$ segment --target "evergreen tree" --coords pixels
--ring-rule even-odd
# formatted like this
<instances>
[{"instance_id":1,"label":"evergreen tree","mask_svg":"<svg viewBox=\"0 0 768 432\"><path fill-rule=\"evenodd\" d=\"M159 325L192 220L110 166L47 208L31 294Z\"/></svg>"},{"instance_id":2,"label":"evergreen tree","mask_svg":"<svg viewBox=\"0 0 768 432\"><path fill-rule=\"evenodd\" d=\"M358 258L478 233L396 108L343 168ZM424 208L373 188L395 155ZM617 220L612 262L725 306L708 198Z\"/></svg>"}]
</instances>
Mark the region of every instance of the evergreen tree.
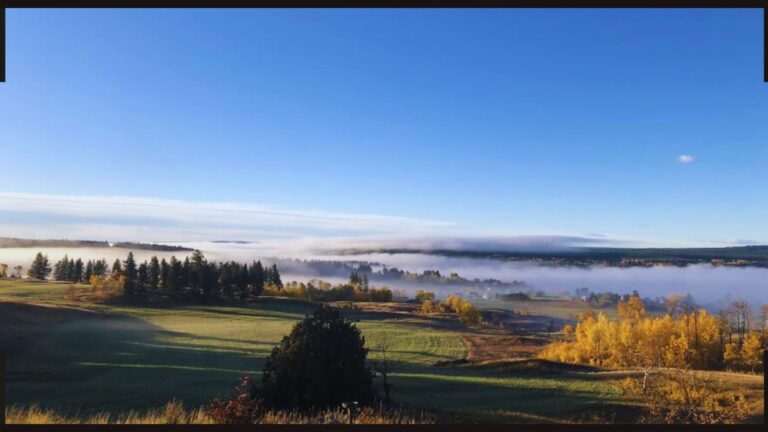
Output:
<instances>
[{"instance_id":1,"label":"evergreen tree","mask_svg":"<svg viewBox=\"0 0 768 432\"><path fill-rule=\"evenodd\" d=\"M175 256L171 256L169 264L169 269L167 289L167 295L174 297L179 297L182 287L182 273L183 271L182 264Z\"/></svg>"},{"instance_id":2,"label":"evergreen tree","mask_svg":"<svg viewBox=\"0 0 768 432\"><path fill-rule=\"evenodd\" d=\"M218 265L217 272L218 273L217 282L224 297L232 297L233 295L234 289L236 282L234 267L235 263L223 262Z\"/></svg>"},{"instance_id":3,"label":"evergreen tree","mask_svg":"<svg viewBox=\"0 0 768 432\"><path fill-rule=\"evenodd\" d=\"M150 261L148 272L148 279L149 289L153 292L157 292L159 288L160 276L161 271L159 262L156 256L153 256Z\"/></svg>"},{"instance_id":4,"label":"evergreen tree","mask_svg":"<svg viewBox=\"0 0 768 432\"><path fill-rule=\"evenodd\" d=\"M149 282L149 266L145 260L138 266L137 273L137 283L136 287L137 291L137 295L141 296L145 296L147 293Z\"/></svg>"},{"instance_id":5,"label":"evergreen tree","mask_svg":"<svg viewBox=\"0 0 768 432\"><path fill-rule=\"evenodd\" d=\"M171 294L170 286L171 284L169 274L170 270L169 265L164 257L160 263L160 283L159 281L160 288L164 294L169 295Z\"/></svg>"},{"instance_id":6,"label":"evergreen tree","mask_svg":"<svg viewBox=\"0 0 768 432\"><path fill-rule=\"evenodd\" d=\"M122 265L120 259L116 259L114 263L113 264L111 272L111 276L116 279L118 277L123 274Z\"/></svg>"},{"instance_id":7,"label":"evergreen tree","mask_svg":"<svg viewBox=\"0 0 768 432\"><path fill-rule=\"evenodd\" d=\"M57 281L65 281L67 278L68 262L68 256L66 255L55 263L53 270L53 279Z\"/></svg>"},{"instance_id":8,"label":"evergreen tree","mask_svg":"<svg viewBox=\"0 0 768 432\"><path fill-rule=\"evenodd\" d=\"M266 405L272 408L308 410L335 407L346 401L356 401L364 406L370 404L375 396L372 373L366 363L367 351L364 338L354 324L340 315L340 311L321 305L316 312L295 325L289 335L284 337L280 345L274 348L263 369L262 384L259 392Z\"/></svg>"},{"instance_id":9,"label":"evergreen tree","mask_svg":"<svg viewBox=\"0 0 768 432\"><path fill-rule=\"evenodd\" d=\"M363 276L362 283L362 287L364 291L368 291L369 289L369 280L368 275L366 272Z\"/></svg>"},{"instance_id":10,"label":"evergreen tree","mask_svg":"<svg viewBox=\"0 0 768 432\"><path fill-rule=\"evenodd\" d=\"M28 277L35 279L41 280L45 280L52 271L47 255L43 255L42 253L38 252L30 267L28 271Z\"/></svg>"},{"instance_id":11,"label":"evergreen tree","mask_svg":"<svg viewBox=\"0 0 768 432\"><path fill-rule=\"evenodd\" d=\"M83 275L83 263L82 259L78 258L74 263L74 270L72 275L71 276L71 280L76 283L81 282Z\"/></svg>"},{"instance_id":12,"label":"evergreen tree","mask_svg":"<svg viewBox=\"0 0 768 432\"><path fill-rule=\"evenodd\" d=\"M105 276L107 272L107 264L106 260L102 259L100 260L96 260L93 265L93 275L100 276Z\"/></svg>"},{"instance_id":13,"label":"evergreen tree","mask_svg":"<svg viewBox=\"0 0 768 432\"><path fill-rule=\"evenodd\" d=\"M354 286L355 285L361 285L362 281L358 273L354 268L350 273L349 278L349 284Z\"/></svg>"},{"instance_id":14,"label":"evergreen tree","mask_svg":"<svg viewBox=\"0 0 768 432\"><path fill-rule=\"evenodd\" d=\"M192 255L191 260L188 256L185 260L185 266L188 270L189 285L192 289L194 294L200 297L204 300L208 300L213 297L218 287L218 274L215 263L208 263L201 251L195 250Z\"/></svg>"},{"instance_id":15,"label":"evergreen tree","mask_svg":"<svg viewBox=\"0 0 768 432\"><path fill-rule=\"evenodd\" d=\"M255 261L251 266L249 273L250 280L252 291L253 296L258 297L263 292L265 281L265 272L263 267L261 261Z\"/></svg>"},{"instance_id":16,"label":"evergreen tree","mask_svg":"<svg viewBox=\"0 0 768 432\"><path fill-rule=\"evenodd\" d=\"M277 267L275 263L273 263L270 270L270 283L278 287L278 289L282 289L283 288L283 284Z\"/></svg>"},{"instance_id":17,"label":"evergreen tree","mask_svg":"<svg viewBox=\"0 0 768 432\"><path fill-rule=\"evenodd\" d=\"M126 260L124 264L123 275L125 278L124 287L124 291L126 295L132 296L137 294L137 268L135 260L132 252L129 252Z\"/></svg>"},{"instance_id":18,"label":"evergreen tree","mask_svg":"<svg viewBox=\"0 0 768 432\"><path fill-rule=\"evenodd\" d=\"M76 270L75 265L75 261L71 258L68 263L65 281L74 281L75 279L75 274Z\"/></svg>"},{"instance_id":19,"label":"evergreen tree","mask_svg":"<svg viewBox=\"0 0 768 432\"><path fill-rule=\"evenodd\" d=\"M85 266L84 273L83 272L82 282L85 283L90 283L90 279L91 277L94 273L94 265L92 260L88 260Z\"/></svg>"},{"instance_id":20,"label":"evergreen tree","mask_svg":"<svg viewBox=\"0 0 768 432\"><path fill-rule=\"evenodd\" d=\"M238 294L241 301L245 301L248 296L249 276L248 268L247 264L243 264L240 270L237 287L238 289Z\"/></svg>"},{"instance_id":21,"label":"evergreen tree","mask_svg":"<svg viewBox=\"0 0 768 432\"><path fill-rule=\"evenodd\" d=\"M180 285L185 288L191 286L191 281L190 277L191 269L191 262L189 257L187 256L183 262L182 270L180 273Z\"/></svg>"}]
</instances>

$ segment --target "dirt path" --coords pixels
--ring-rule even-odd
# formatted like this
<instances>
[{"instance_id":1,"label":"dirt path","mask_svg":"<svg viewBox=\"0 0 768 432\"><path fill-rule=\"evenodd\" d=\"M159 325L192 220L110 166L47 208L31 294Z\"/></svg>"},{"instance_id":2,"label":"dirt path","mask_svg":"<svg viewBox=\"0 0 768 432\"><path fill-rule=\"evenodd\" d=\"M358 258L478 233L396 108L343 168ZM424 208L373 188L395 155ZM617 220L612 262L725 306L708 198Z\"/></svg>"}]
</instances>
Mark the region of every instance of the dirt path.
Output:
<instances>
[{"instance_id":1,"label":"dirt path","mask_svg":"<svg viewBox=\"0 0 768 432\"><path fill-rule=\"evenodd\" d=\"M494 334L489 334L485 335L465 335L463 338L468 349L467 361L480 361L529 358L534 357L544 344L540 339L525 336Z\"/></svg>"}]
</instances>

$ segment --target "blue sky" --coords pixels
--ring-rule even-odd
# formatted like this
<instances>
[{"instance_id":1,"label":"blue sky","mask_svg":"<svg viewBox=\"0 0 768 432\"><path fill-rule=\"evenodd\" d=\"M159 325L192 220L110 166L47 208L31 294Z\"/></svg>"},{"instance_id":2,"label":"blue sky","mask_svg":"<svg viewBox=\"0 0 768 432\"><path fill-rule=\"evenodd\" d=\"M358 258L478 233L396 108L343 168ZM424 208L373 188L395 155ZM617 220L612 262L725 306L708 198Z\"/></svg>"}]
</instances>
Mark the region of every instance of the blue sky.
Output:
<instances>
[{"instance_id":1,"label":"blue sky","mask_svg":"<svg viewBox=\"0 0 768 432\"><path fill-rule=\"evenodd\" d=\"M768 87L763 81L763 10L587 10L9 10L7 14L7 83L0 84L0 235L158 240L162 238L257 238L269 234L349 236L409 234L444 236L566 235L627 240L641 244L695 244L768 243Z\"/></svg>"}]
</instances>

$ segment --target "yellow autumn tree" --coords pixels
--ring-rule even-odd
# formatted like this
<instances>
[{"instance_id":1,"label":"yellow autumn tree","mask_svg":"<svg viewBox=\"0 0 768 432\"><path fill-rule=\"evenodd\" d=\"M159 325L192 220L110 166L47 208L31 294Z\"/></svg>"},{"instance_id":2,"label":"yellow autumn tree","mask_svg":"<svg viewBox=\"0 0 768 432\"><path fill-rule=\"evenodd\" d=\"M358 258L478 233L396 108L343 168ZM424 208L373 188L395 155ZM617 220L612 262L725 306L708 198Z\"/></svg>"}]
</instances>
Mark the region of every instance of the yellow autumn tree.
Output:
<instances>
[{"instance_id":1,"label":"yellow autumn tree","mask_svg":"<svg viewBox=\"0 0 768 432\"><path fill-rule=\"evenodd\" d=\"M704 309L687 311L673 316L669 314L659 317L645 317L644 306L638 297L634 296L618 305L620 320L610 321L605 314L582 314L575 328L573 341L552 343L539 354L543 358L558 361L583 363L611 367L640 367L644 368L665 367L703 369L722 369L724 358L721 334L721 328L718 318L711 315ZM742 357L742 352L738 349L738 355Z\"/></svg>"},{"instance_id":2,"label":"yellow autumn tree","mask_svg":"<svg viewBox=\"0 0 768 432\"><path fill-rule=\"evenodd\" d=\"M763 360L763 348L759 334L753 332L746 336L742 344L741 351L741 360L745 369L747 369L754 373L762 366Z\"/></svg>"},{"instance_id":3,"label":"yellow autumn tree","mask_svg":"<svg viewBox=\"0 0 768 432\"><path fill-rule=\"evenodd\" d=\"M620 300L617 306L619 317L623 320L637 321L643 318L645 311L645 307L640 297L636 295L631 295L626 301Z\"/></svg>"}]
</instances>

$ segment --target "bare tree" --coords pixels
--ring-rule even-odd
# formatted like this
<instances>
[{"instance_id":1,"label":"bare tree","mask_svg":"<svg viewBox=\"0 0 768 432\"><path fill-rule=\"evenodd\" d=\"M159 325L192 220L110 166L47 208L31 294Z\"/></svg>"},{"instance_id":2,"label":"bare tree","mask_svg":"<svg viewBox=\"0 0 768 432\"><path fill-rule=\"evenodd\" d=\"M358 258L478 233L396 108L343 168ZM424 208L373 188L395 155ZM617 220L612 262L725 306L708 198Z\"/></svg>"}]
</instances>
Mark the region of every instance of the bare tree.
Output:
<instances>
[{"instance_id":1,"label":"bare tree","mask_svg":"<svg viewBox=\"0 0 768 432\"><path fill-rule=\"evenodd\" d=\"M730 308L735 319L736 323L736 330L739 337L739 343L742 343L750 326L751 312L749 304L743 300L738 300L731 303Z\"/></svg>"},{"instance_id":2,"label":"bare tree","mask_svg":"<svg viewBox=\"0 0 768 432\"><path fill-rule=\"evenodd\" d=\"M392 370L393 362L391 355L392 341L389 336L383 336L381 340L375 345L374 350L373 368L375 373L376 373L380 376L384 393L384 401L385 405L389 406L391 402L390 393L391 388L388 379L388 377Z\"/></svg>"}]
</instances>

